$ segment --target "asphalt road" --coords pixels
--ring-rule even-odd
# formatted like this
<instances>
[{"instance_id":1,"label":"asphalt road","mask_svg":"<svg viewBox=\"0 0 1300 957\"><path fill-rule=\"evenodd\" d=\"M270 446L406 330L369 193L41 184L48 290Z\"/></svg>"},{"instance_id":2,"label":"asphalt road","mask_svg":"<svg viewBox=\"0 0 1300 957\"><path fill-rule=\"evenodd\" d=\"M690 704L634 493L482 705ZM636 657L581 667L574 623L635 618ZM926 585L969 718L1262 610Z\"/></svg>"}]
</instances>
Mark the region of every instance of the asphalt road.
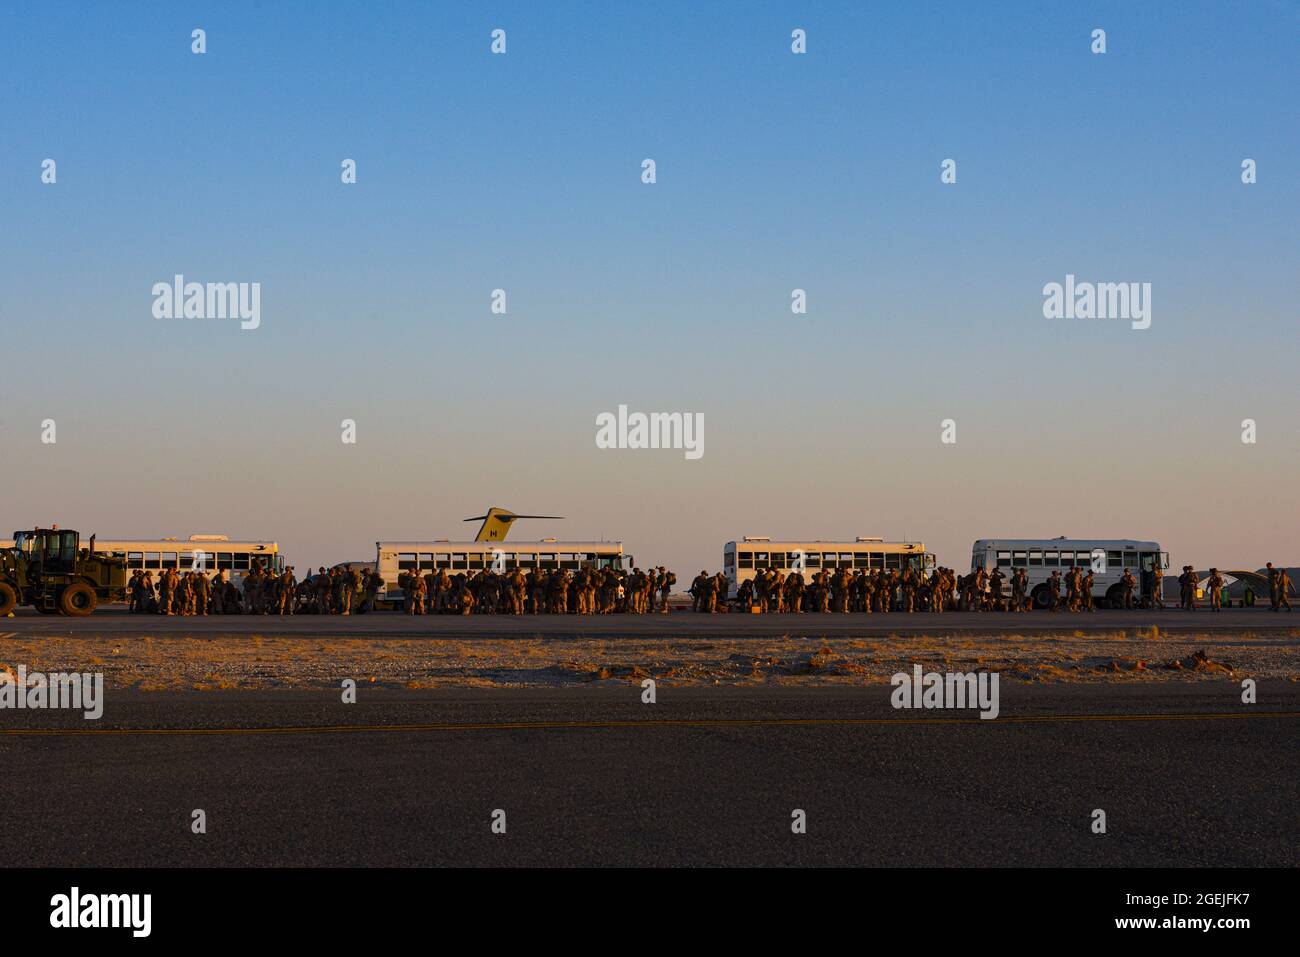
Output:
<instances>
[{"instance_id":1,"label":"asphalt road","mask_svg":"<svg viewBox=\"0 0 1300 957\"><path fill-rule=\"evenodd\" d=\"M1235 681L1153 686L1002 685L1000 718L982 722L968 712L894 711L885 685L845 689L660 689L658 704L642 705L638 686L556 691L361 691L359 703L344 706L334 692L204 693L113 693L98 723L67 712L0 711L0 806L15 865L849 865L1294 866L1299 862L1300 688L1291 683L1262 684L1259 705L1242 706ZM207 834L190 833L191 811L206 811ZM792 810L807 812L807 834L791 833ZM494 808L506 811L506 834L489 829ZM1107 814L1107 834L1090 830L1097 807Z\"/></svg>"},{"instance_id":2,"label":"asphalt road","mask_svg":"<svg viewBox=\"0 0 1300 957\"><path fill-rule=\"evenodd\" d=\"M699 615L685 612L640 616L633 615L413 616L390 611L354 616L215 616L187 618L128 614L122 606L109 606L84 619L42 615L30 609L20 609L13 618L0 619L0 636L13 635L293 635L456 638L485 637L727 637L797 635L820 636L862 636L878 634L1029 633L1053 631L1109 631L1158 626L1162 632L1194 632L1300 628L1300 615L1270 612L1266 607L1209 612L1100 610L1094 613L974 613L745 615L739 614Z\"/></svg>"}]
</instances>

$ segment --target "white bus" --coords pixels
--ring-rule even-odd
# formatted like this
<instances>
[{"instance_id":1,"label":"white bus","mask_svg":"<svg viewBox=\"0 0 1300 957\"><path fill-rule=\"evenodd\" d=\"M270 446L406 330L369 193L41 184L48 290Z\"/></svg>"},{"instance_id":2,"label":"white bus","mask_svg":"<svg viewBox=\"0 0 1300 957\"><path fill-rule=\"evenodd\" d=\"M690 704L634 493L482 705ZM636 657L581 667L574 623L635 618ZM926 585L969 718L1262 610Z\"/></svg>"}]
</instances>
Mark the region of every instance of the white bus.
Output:
<instances>
[{"instance_id":1,"label":"white bus","mask_svg":"<svg viewBox=\"0 0 1300 957\"><path fill-rule=\"evenodd\" d=\"M632 556L624 554L622 542L570 542L550 538L537 541L487 541L377 542L376 568L383 583L379 599L386 604L404 601L404 593L397 581L404 572L424 575L444 568L452 578L461 573L468 577L486 569L507 570L564 569L569 570L614 568L619 571L630 571L634 564Z\"/></svg>"},{"instance_id":2,"label":"white bus","mask_svg":"<svg viewBox=\"0 0 1300 957\"><path fill-rule=\"evenodd\" d=\"M191 535L185 541L175 537L144 540L120 540L95 537L95 551L97 555L121 558L127 564L128 576L137 569L152 570L156 581L160 572L173 567L182 573L202 566L210 574L223 571L229 572L226 577L238 585L252 566L253 561L260 559L264 567L278 574L284 570L284 560L275 541L246 541L232 542L226 535ZM89 548L89 537L82 536L82 548ZM14 546L11 541L0 541L0 548Z\"/></svg>"},{"instance_id":3,"label":"white bus","mask_svg":"<svg viewBox=\"0 0 1300 957\"><path fill-rule=\"evenodd\" d=\"M982 568L990 572L999 567L1006 577L1002 588L1004 597L1010 597L1010 578L1013 568L1025 568L1027 575L1027 593L1034 607L1043 608L1049 604L1049 591L1046 583L1054 570L1063 578L1072 566L1094 572L1093 599L1118 607L1121 593L1119 582L1126 568L1132 570L1139 583L1139 596L1143 604L1150 602L1154 585L1153 569L1158 566L1161 570L1169 568L1169 558L1156 541L1102 539L983 539L973 542L971 572Z\"/></svg>"},{"instance_id":4,"label":"white bus","mask_svg":"<svg viewBox=\"0 0 1300 957\"><path fill-rule=\"evenodd\" d=\"M756 570L771 569L781 572L783 576L793 571L800 571L806 583L817 571L842 569L870 571L874 569L903 571L908 568L927 572L935 566L934 556L927 553L923 543L887 542L877 537L858 537L854 542L812 541L773 541L767 537L747 536L742 539L724 544L723 566L728 582L728 600L735 598L741 584L754 578Z\"/></svg>"}]
</instances>

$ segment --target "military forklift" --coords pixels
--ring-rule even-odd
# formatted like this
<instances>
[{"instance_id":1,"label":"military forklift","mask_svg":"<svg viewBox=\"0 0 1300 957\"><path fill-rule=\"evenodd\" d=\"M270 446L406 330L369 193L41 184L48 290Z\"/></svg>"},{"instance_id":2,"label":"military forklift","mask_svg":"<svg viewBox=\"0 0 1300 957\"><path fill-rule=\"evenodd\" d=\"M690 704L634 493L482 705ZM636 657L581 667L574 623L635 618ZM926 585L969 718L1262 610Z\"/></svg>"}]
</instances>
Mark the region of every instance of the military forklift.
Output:
<instances>
[{"instance_id":1,"label":"military forklift","mask_svg":"<svg viewBox=\"0 0 1300 957\"><path fill-rule=\"evenodd\" d=\"M56 527L14 532L14 546L0 550L0 617L6 617L16 605L31 605L42 613L83 617L91 615L101 601L117 601L123 598L127 582L127 569L123 560L95 555L93 535L86 549L81 549L79 532Z\"/></svg>"}]
</instances>

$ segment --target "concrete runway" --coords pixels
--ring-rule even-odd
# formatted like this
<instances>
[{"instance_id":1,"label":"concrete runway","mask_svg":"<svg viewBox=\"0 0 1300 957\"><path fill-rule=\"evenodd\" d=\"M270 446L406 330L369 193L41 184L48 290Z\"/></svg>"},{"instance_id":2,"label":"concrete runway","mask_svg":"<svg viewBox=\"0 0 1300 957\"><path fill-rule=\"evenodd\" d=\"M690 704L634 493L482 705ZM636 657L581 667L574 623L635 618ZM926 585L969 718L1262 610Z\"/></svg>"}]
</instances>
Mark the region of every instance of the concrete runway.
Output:
<instances>
[{"instance_id":1,"label":"concrete runway","mask_svg":"<svg viewBox=\"0 0 1300 957\"><path fill-rule=\"evenodd\" d=\"M889 687L661 689L657 705L641 704L639 687L514 692L361 690L358 704L342 705L336 692L144 693L110 690L104 718L94 723L67 712L0 711L0 806L23 865L844 865L1297 866L1300 688L1289 682L1260 685L1259 705L1243 706L1236 681L1152 686L1003 685L1000 718L981 722L969 712L895 711L888 704ZM190 833L191 810L207 812L207 834ZM807 812L807 834L791 834L791 811ZM1107 834L1089 829L1096 807L1107 812ZM491 814L506 811L507 834L491 833Z\"/></svg>"},{"instance_id":2,"label":"concrete runway","mask_svg":"<svg viewBox=\"0 0 1300 957\"><path fill-rule=\"evenodd\" d=\"M1300 615L1270 612L1266 607L1209 612L1100 610L1094 613L988 613L904 614L700 615L684 612L652 615L564 616L413 616L391 611L352 616L216 616L187 618L128 614L122 606L107 606L86 619L42 615L30 609L19 609L13 618L0 619L0 635L111 635L303 635L414 638L531 637L682 637L932 635L978 632L1024 634L1054 631L1109 631L1157 626L1163 632L1254 631L1265 629L1300 629Z\"/></svg>"}]
</instances>

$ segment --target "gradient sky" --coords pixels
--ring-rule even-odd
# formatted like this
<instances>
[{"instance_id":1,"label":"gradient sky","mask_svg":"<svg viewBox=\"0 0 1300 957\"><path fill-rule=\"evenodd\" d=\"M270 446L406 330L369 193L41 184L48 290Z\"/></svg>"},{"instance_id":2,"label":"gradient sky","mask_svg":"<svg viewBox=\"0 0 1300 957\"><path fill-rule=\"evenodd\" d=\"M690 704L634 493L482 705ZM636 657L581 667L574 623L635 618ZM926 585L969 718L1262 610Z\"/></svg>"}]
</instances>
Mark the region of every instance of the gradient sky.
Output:
<instances>
[{"instance_id":1,"label":"gradient sky","mask_svg":"<svg viewBox=\"0 0 1300 957\"><path fill-rule=\"evenodd\" d=\"M375 540L472 536L459 520L493 505L568 518L517 526L513 537L620 538L642 564L719 568L722 543L745 534L832 539L871 534L925 541L944 563L965 569L975 537L1063 535L1160 539L1178 566L1298 564L1300 169L1300 2L1252 3L459 3L7 4L0 8L0 319L7 386L0 412L0 530L55 522L110 538L211 532L277 540L298 567L373 557ZM595 415L618 407L705 413L705 455L596 449ZM1044 319L1042 286L1065 278L1152 283L1153 326ZM178 273L191 280L261 282L262 325L153 318L151 286ZM957 445L939 444L941 419L957 420ZM508 54L490 54L489 32L507 29ZM808 290L809 314L790 314L794 287ZM508 315L488 312L495 287L508 291ZM358 161L358 184L339 183L342 159ZM808 54L789 52L794 27L808 30ZM940 162L958 161L957 185L939 183ZM1092 28L1107 30L1107 54L1089 52ZM1257 160L1259 183L1241 184L1240 162ZM194 27L207 29L208 53L189 52ZM342 419L358 421L358 444L340 442ZM57 159L58 184L40 183L44 158ZM1258 444L1239 441L1245 417L1258 421ZM44 418L57 420L58 444L40 443ZM645 157L657 160L658 183L639 181Z\"/></svg>"}]
</instances>

